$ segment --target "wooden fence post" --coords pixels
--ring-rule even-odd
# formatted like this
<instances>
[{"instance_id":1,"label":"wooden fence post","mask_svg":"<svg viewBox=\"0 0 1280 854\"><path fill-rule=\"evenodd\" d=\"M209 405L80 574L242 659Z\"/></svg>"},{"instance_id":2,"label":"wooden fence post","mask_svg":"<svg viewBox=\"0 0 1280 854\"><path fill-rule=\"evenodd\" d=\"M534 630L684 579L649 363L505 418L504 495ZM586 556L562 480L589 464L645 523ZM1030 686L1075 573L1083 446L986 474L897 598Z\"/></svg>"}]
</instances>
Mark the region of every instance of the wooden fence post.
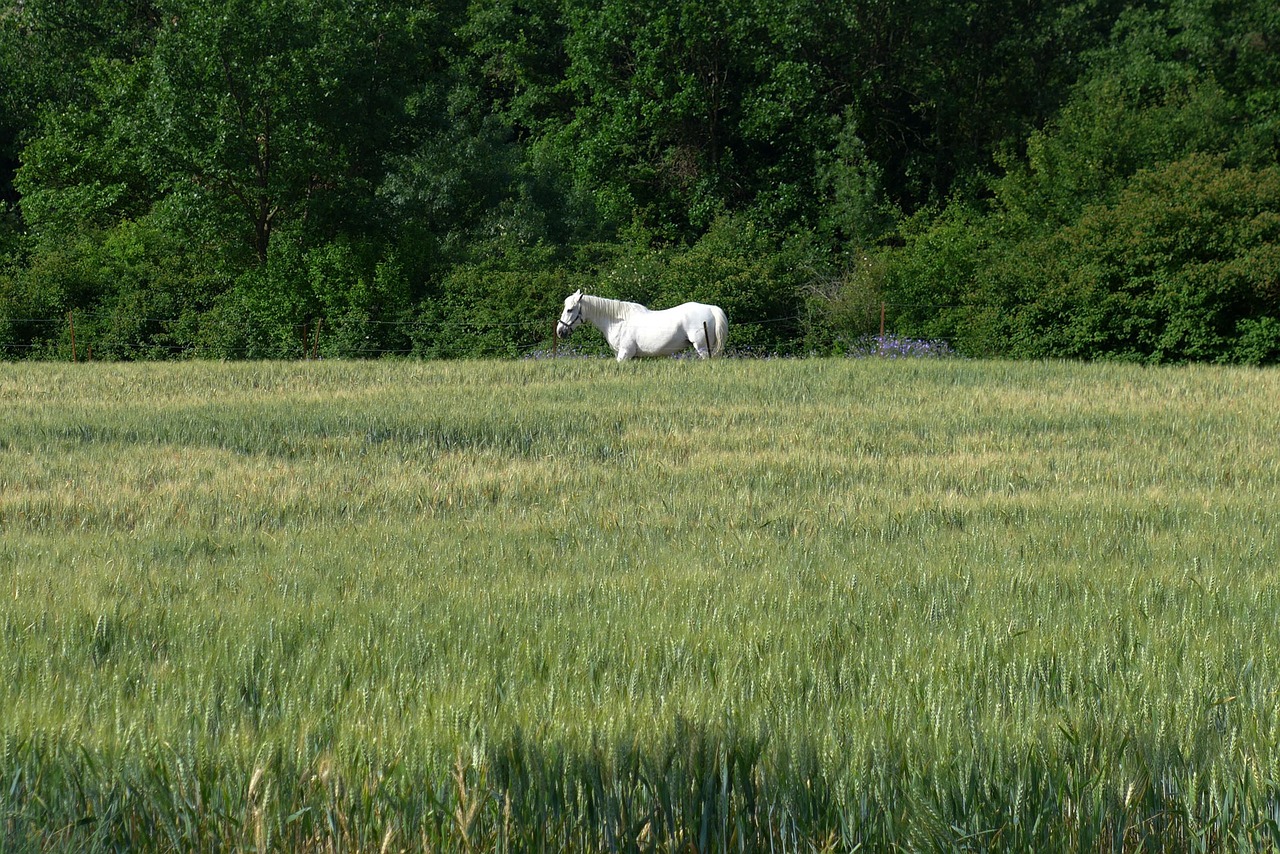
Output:
<instances>
[{"instance_id":1,"label":"wooden fence post","mask_svg":"<svg viewBox=\"0 0 1280 854\"><path fill-rule=\"evenodd\" d=\"M878 340L878 345L879 355L884 355L885 349L885 322L886 304L882 301L880 312L880 328Z\"/></svg>"}]
</instances>

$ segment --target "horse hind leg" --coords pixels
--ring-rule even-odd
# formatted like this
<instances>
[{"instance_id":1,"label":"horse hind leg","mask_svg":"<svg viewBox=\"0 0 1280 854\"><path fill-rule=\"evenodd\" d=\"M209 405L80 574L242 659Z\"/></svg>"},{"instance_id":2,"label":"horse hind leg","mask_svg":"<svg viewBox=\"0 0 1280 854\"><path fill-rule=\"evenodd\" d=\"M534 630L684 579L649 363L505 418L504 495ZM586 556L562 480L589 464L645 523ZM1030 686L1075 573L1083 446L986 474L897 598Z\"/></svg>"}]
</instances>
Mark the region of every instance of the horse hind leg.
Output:
<instances>
[{"instance_id":1,"label":"horse hind leg","mask_svg":"<svg viewBox=\"0 0 1280 854\"><path fill-rule=\"evenodd\" d=\"M693 346L697 355L701 359L708 359L714 351L711 338L711 334L707 323L703 322L698 329L693 332L689 337L690 342Z\"/></svg>"}]
</instances>

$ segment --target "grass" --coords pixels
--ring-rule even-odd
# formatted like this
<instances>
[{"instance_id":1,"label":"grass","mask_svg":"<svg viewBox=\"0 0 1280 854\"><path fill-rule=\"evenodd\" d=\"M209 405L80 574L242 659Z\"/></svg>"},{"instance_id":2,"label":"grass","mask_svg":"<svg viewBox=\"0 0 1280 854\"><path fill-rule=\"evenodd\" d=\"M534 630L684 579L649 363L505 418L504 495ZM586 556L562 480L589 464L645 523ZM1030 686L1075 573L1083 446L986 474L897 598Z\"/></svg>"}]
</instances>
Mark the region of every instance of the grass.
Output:
<instances>
[{"instance_id":1,"label":"grass","mask_svg":"<svg viewBox=\"0 0 1280 854\"><path fill-rule=\"evenodd\" d=\"M0 364L0 849L469 850L824 850L1255 850L1280 844L1280 548L1274 526L1280 486L1274 419L1280 373L1238 369L872 360L617 364L581 360L528 362L91 365Z\"/></svg>"}]
</instances>

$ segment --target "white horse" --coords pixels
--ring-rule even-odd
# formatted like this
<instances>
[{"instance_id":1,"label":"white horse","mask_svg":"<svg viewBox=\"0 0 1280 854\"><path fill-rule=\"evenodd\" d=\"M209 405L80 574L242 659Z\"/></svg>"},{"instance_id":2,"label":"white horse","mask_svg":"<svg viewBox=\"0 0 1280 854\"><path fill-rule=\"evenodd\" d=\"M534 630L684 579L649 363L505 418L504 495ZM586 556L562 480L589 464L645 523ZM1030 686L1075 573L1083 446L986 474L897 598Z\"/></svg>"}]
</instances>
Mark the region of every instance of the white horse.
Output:
<instances>
[{"instance_id":1,"label":"white horse","mask_svg":"<svg viewBox=\"0 0 1280 854\"><path fill-rule=\"evenodd\" d=\"M556 326L556 338L568 338L583 321L589 322L603 334L620 362L639 356L660 356L673 354L692 345L700 358L704 359L722 352L727 332L727 317L718 306L689 302L667 310L652 311L640 304L587 295L579 290L565 299L563 312Z\"/></svg>"}]
</instances>

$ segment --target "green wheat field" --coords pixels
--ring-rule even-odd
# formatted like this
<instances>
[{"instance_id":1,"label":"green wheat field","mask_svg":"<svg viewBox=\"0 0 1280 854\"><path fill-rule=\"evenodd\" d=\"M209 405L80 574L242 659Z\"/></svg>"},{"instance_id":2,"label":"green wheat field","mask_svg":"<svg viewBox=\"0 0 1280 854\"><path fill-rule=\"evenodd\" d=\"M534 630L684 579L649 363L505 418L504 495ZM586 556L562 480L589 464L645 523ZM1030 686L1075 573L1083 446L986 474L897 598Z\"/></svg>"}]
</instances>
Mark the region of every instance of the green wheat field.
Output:
<instances>
[{"instance_id":1,"label":"green wheat field","mask_svg":"<svg viewBox=\"0 0 1280 854\"><path fill-rule=\"evenodd\" d=\"M1250 369L870 359L617 363L604 360L436 363L0 364L0 851L637 851L1270 850L1280 839L1280 371Z\"/></svg>"}]
</instances>

